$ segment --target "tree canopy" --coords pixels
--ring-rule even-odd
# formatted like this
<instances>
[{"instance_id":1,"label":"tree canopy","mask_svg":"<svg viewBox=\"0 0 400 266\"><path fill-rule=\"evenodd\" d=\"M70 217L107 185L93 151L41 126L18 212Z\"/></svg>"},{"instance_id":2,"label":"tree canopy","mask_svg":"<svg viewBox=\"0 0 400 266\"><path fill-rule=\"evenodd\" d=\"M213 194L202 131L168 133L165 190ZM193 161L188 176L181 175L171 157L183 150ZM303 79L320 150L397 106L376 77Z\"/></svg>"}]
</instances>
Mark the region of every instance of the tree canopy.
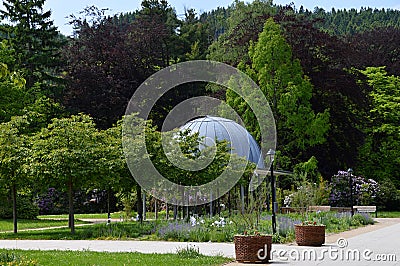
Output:
<instances>
[{"instance_id":1,"label":"tree canopy","mask_svg":"<svg viewBox=\"0 0 400 266\"><path fill-rule=\"evenodd\" d=\"M4 0L0 16L0 193L13 200L15 225L17 219L16 200L27 189L30 197L51 185L69 194L70 227L74 230L73 193L78 190L102 189L130 193L135 189L139 199L142 191L127 168L122 147L122 120L129 100L140 84L159 70L177 63L190 60L207 59L223 62L242 70L259 86L269 102L276 120L278 140L276 166L290 170L295 169L315 181L321 172L324 179L328 179L340 169L351 168L386 185L381 189L392 196L400 187L399 118L400 28L400 10L368 8L326 11L318 7L311 11L292 5L275 5L271 0L256 0L249 3L235 1L229 6L201 13L189 7L181 17L166 0L143 0L139 9L107 17L106 9L90 6L69 18L75 33L67 38L59 33L52 20L51 11L44 10L46 0ZM150 114L150 122L131 116L135 126L146 128L146 144L155 167L172 181L194 186L208 182L225 169L230 153L226 142L217 142L217 156L206 170L190 172L175 167L162 150L160 129L166 116L176 105L189 98L206 95L224 100L236 110L253 136L259 141L261 136L258 123L248 105L230 89L202 82L193 82L175 87L159 99ZM197 135L181 132L179 148L188 159L201 156ZM134 130L130 144L134 152L142 136L142 131ZM246 182L253 168L249 167L242 182ZM141 158L134 158L139 168ZM392 207L399 203L385 201ZM137 200L139 215L141 200Z\"/></svg>"}]
</instances>

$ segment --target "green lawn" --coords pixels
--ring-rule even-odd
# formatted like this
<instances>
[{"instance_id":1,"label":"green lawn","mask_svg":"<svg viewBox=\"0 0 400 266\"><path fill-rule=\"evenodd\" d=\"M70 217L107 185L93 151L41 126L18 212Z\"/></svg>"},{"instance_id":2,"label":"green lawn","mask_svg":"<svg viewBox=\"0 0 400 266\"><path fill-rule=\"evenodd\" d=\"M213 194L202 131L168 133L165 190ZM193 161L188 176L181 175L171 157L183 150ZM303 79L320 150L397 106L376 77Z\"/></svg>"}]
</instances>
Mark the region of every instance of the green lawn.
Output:
<instances>
[{"instance_id":1,"label":"green lawn","mask_svg":"<svg viewBox=\"0 0 400 266\"><path fill-rule=\"evenodd\" d=\"M29 231L25 231L21 232L21 231L16 234L12 233L1 233L0 235L0 239L23 239L28 240L26 239L33 240L56 240L58 239L62 240L66 239L71 240L75 240L82 239L77 235L79 234L71 235L70 230L69 228L60 228L58 229L41 230ZM77 226L76 231L78 231L82 228L78 227Z\"/></svg>"},{"instance_id":2,"label":"green lawn","mask_svg":"<svg viewBox=\"0 0 400 266\"><path fill-rule=\"evenodd\" d=\"M81 227L76 227L74 236L71 234L69 228L61 228L44 230L28 231L21 231L16 234L12 233L4 233L0 234L0 239L11 239L50 240L67 239L71 240L92 239L92 240L99 239L137 239L146 235L150 235L155 225L155 222L143 222L143 224L135 222L130 222L118 223L120 222L107 225L104 223Z\"/></svg>"},{"instance_id":3,"label":"green lawn","mask_svg":"<svg viewBox=\"0 0 400 266\"><path fill-rule=\"evenodd\" d=\"M43 219L31 220L19 219L18 222L18 230L29 229L42 228L60 226L68 226L68 220L41 220ZM12 219L0 219L0 232L8 231L12 231L13 229L13 223ZM87 223L87 222L80 221L76 221L76 224L80 224Z\"/></svg>"},{"instance_id":4,"label":"green lawn","mask_svg":"<svg viewBox=\"0 0 400 266\"><path fill-rule=\"evenodd\" d=\"M107 219L109 214L105 213L97 213L95 214L75 214L75 218L78 219ZM38 216L38 218L43 219L68 219L68 214L62 214L60 215L42 215ZM121 211L122 212L119 212L111 213L111 218L114 219L118 219L122 218L126 219L130 219L133 217L126 217L125 213ZM155 219L155 213L153 212L146 212L146 218L149 219ZM158 215L158 219L163 220L161 219L165 219L165 211L163 212L159 212ZM169 217L173 217L173 211L169 211ZM136 216L135 214L131 215L135 218Z\"/></svg>"},{"instance_id":5,"label":"green lawn","mask_svg":"<svg viewBox=\"0 0 400 266\"><path fill-rule=\"evenodd\" d=\"M378 218L400 218L400 211L378 211Z\"/></svg>"},{"instance_id":6,"label":"green lawn","mask_svg":"<svg viewBox=\"0 0 400 266\"><path fill-rule=\"evenodd\" d=\"M75 219L106 219L108 218L108 214L106 213L99 213L95 214L76 214L74 215ZM68 214L64 214L60 215L41 215L37 217L40 219L68 219ZM114 219L118 219L122 216L123 217L124 216L123 212L114 212L116 213L111 213L111 218Z\"/></svg>"},{"instance_id":7,"label":"green lawn","mask_svg":"<svg viewBox=\"0 0 400 266\"><path fill-rule=\"evenodd\" d=\"M159 265L168 266L183 265L187 266L216 265L222 265L232 260L224 257L213 257L195 254L184 255L174 254L152 254L130 253L116 253L102 252L80 251L40 251L6 250L0 249L0 265L3 265L2 258L13 256L18 260L35 262L30 264L26 263L17 265L27 265L31 266L36 265L55 265L59 266L84 265L100 265L104 266L108 265L112 266L117 265L136 265L147 266ZM9 264L13 266L18 264Z\"/></svg>"}]
</instances>

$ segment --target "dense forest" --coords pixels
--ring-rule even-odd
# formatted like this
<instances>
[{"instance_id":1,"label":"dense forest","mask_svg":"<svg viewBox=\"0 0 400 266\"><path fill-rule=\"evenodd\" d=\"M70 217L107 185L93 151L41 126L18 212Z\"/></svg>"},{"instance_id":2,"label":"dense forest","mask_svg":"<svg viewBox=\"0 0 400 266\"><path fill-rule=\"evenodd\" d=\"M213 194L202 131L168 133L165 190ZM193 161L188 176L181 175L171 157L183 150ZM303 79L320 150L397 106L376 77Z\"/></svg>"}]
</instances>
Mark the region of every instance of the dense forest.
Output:
<instances>
[{"instance_id":1,"label":"dense forest","mask_svg":"<svg viewBox=\"0 0 400 266\"><path fill-rule=\"evenodd\" d=\"M277 168L293 171L311 160L318 162L317 172L327 181L340 169L353 168L357 174L379 181L387 196L386 206L399 206L400 173L400 10L368 8L326 11L317 7L312 11L290 5L282 6L266 0L256 0L250 3L236 1L229 6L202 13L186 8L184 18L178 17L174 8L165 0L143 0L140 9L110 16L106 15L106 9L90 6L68 18L75 31L72 36L62 36L52 22L51 11L42 10L45 0L28 0L21 4L16 0L5 0L1 15L0 116L2 145L10 145L11 137L39 135L39 142L56 133L54 129L63 124L83 123L92 131L100 130L116 136L115 126L122 117L131 96L142 82L162 68L184 61L206 59L222 62L238 68L250 76L260 87L269 101L276 120L278 144ZM220 87L189 83L175 88L159 99L151 114L155 129L159 129L168 112L183 100L202 95L212 96L225 101L237 111L255 138L259 140L259 130L245 102L233 92ZM18 176L22 171L18 162L26 150L21 148L8 150L2 148L1 183L12 191L24 194L24 189L18 189L18 184L26 184ZM290 180L281 180L281 186L288 189L292 184ZM93 140L82 137L82 141L89 141L87 149L93 149ZM5 164L5 159L11 151L17 154ZM88 170L77 162L77 166L84 173ZM29 147L25 137L20 147ZM81 112L90 116L78 118ZM71 190L73 180L67 180Z\"/></svg>"}]
</instances>

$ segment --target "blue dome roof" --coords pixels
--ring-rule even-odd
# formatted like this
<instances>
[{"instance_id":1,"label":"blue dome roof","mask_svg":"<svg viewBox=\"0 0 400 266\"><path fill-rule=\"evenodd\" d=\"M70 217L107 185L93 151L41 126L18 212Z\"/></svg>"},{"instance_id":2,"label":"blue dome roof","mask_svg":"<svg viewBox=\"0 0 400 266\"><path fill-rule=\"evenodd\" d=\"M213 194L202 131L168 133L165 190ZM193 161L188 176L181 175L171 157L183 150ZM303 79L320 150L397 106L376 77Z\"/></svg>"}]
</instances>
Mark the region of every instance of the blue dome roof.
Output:
<instances>
[{"instance_id":1,"label":"blue dome roof","mask_svg":"<svg viewBox=\"0 0 400 266\"><path fill-rule=\"evenodd\" d=\"M261 150L256 141L246 129L237 123L231 120L219 117L206 116L192 120L187 123L180 128L182 130L189 129L193 132L198 132L200 137L203 137L203 145L208 146L214 145L216 139L220 141L227 140L232 146L232 152L237 154L242 157L246 157L250 161L256 164L258 168L265 168L262 155L261 157Z\"/></svg>"}]
</instances>

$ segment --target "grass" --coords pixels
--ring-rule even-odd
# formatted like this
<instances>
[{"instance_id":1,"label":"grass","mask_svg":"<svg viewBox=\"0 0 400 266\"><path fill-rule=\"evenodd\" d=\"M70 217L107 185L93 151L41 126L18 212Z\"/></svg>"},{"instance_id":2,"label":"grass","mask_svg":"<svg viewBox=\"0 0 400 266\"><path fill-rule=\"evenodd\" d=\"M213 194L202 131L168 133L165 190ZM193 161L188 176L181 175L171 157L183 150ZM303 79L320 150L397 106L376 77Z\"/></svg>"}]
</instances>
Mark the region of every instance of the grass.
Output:
<instances>
[{"instance_id":1,"label":"grass","mask_svg":"<svg viewBox=\"0 0 400 266\"><path fill-rule=\"evenodd\" d=\"M34 231L28 231L18 232L17 234L11 233L6 233L0 234L0 239L18 239L41 240L77 240L86 239L97 240L95 239L117 240L138 239L147 236L146 240L153 240L149 238L152 234L157 223L153 222L143 222L143 224L135 222L119 222L117 223L111 223L111 225L107 225L104 223L81 227L76 227L74 236L71 234L69 228L62 228Z\"/></svg>"},{"instance_id":2,"label":"grass","mask_svg":"<svg viewBox=\"0 0 400 266\"><path fill-rule=\"evenodd\" d=\"M12 233L4 233L0 234L0 239L13 239L36 240L65 240L63 239L72 240L76 240L81 239L78 234L73 235L72 236L69 228L61 228L57 229L52 229L36 231L25 231L21 232L21 231L16 234ZM78 227L75 229L77 232L81 230L81 229L82 228Z\"/></svg>"},{"instance_id":3,"label":"grass","mask_svg":"<svg viewBox=\"0 0 400 266\"><path fill-rule=\"evenodd\" d=\"M74 215L75 219L106 219L108 218L108 214L106 213L99 213L95 214L76 214ZM68 214L64 214L60 215L41 215L37 217L40 219L68 219ZM114 219L120 219L122 215L122 217L124 217L124 213L122 212L114 212L116 213L111 213L111 218Z\"/></svg>"},{"instance_id":4,"label":"grass","mask_svg":"<svg viewBox=\"0 0 400 266\"><path fill-rule=\"evenodd\" d=\"M139 265L143 266L162 265L164 266L175 265L199 266L204 265L222 265L232 260L221 256L215 257L202 255L190 256L186 256L185 253L181 254L147 254L124 252L118 253L83 251L35 251L31 250L27 251L21 250L0 250L0 256L5 253L12 254L17 258L22 256L24 260L37 262L34 264L27 264L30 265L55 265L59 266L82 265L100 265L104 266L109 265ZM1 260L0 265L2 265Z\"/></svg>"},{"instance_id":5,"label":"grass","mask_svg":"<svg viewBox=\"0 0 400 266\"><path fill-rule=\"evenodd\" d=\"M378 218L400 218L400 211L378 211Z\"/></svg>"},{"instance_id":6,"label":"grass","mask_svg":"<svg viewBox=\"0 0 400 266\"><path fill-rule=\"evenodd\" d=\"M18 230L29 229L44 228L49 227L64 226L68 226L68 220L42 220L44 219L31 220L19 219L18 222ZM0 232L8 231L12 231L13 229L13 223L12 219L0 219ZM84 224L88 222L79 221L76 221L76 224Z\"/></svg>"},{"instance_id":7,"label":"grass","mask_svg":"<svg viewBox=\"0 0 400 266\"><path fill-rule=\"evenodd\" d=\"M105 213L97 213L95 214L75 214L75 218L78 219L107 219L109 214ZM111 218L114 219L118 219L122 218L130 220L133 216L134 219L136 217L136 213L131 213L133 214L128 217L126 216L125 212L120 211L122 212L117 212L111 213ZM41 215L37 217L40 219L68 219L68 214L63 214L59 215ZM158 219L162 220L165 219L166 215L165 211L161 211L159 212L158 213ZM146 212L146 218L149 219L155 219L155 213L153 212ZM173 217L173 211L169 211L169 217Z\"/></svg>"}]
</instances>

